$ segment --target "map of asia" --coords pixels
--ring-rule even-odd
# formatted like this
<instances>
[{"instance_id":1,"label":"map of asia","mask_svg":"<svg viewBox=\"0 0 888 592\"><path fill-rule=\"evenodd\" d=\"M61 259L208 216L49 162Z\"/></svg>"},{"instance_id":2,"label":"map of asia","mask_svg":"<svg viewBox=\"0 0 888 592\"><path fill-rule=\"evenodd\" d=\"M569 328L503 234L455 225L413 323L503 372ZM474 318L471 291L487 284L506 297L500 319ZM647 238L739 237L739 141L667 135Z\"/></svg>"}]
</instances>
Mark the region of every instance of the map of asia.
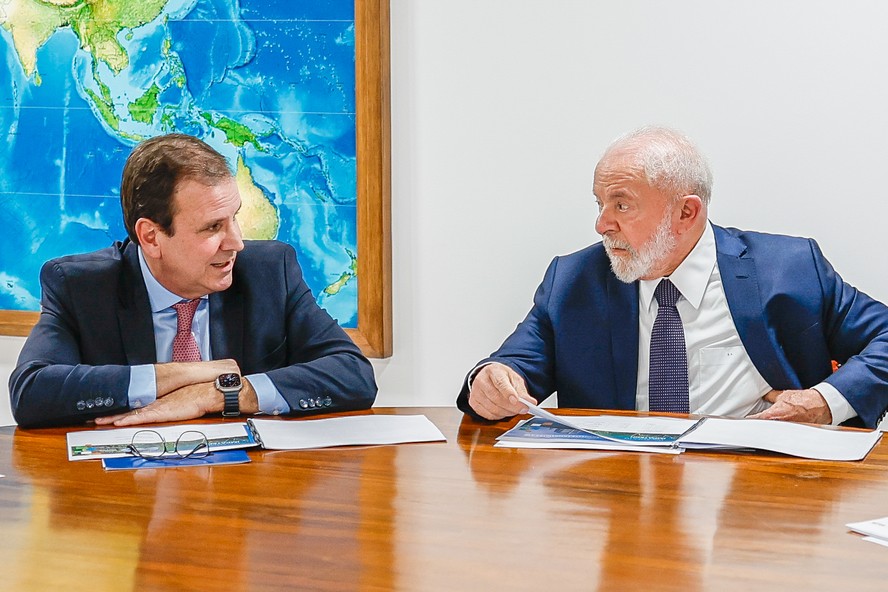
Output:
<instances>
[{"instance_id":1,"label":"map of asia","mask_svg":"<svg viewBox=\"0 0 888 592\"><path fill-rule=\"evenodd\" d=\"M0 233L0 309L34 311L40 308L39 270L44 261L62 255L95 250L125 238L119 199L120 175L127 155L141 139L173 131L199 136L227 157L236 176L243 202L239 219L246 239L279 239L294 246L307 282L320 303L343 327L357 326L354 1L350 0L0 0L0 41L6 64L0 71Z\"/></svg>"}]
</instances>

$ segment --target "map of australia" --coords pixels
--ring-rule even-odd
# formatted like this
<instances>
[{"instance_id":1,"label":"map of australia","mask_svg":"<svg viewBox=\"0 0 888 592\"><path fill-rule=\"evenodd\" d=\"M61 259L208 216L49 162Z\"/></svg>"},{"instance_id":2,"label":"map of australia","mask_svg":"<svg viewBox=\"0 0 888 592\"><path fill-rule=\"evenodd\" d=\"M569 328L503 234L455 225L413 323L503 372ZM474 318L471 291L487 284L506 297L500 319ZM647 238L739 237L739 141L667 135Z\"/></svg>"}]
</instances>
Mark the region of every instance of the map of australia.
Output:
<instances>
[{"instance_id":1,"label":"map of australia","mask_svg":"<svg viewBox=\"0 0 888 592\"><path fill-rule=\"evenodd\" d=\"M345 327L357 326L354 1L350 0L0 0L0 42L7 66L0 70L0 129L5 137L0 153L0 310L40 310L39 270L44 261L57 256L102 248L126 236L120 215L119 182L125 158L139 141L160 134L179 131L202 138L228 158L244 201L239 218L246 239L279 239L295 247L306 281L322 306Z\"/></svg>"}]
</instances>

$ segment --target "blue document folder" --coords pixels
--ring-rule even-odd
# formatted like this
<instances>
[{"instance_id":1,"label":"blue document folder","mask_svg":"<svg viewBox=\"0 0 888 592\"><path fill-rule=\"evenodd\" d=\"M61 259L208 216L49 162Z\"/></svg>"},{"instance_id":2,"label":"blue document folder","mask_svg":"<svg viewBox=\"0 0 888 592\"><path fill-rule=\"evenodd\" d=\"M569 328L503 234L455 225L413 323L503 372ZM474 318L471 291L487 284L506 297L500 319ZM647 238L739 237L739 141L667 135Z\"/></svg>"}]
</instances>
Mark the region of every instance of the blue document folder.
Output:
<instances>
[{"instance_id":1,"label":"blue document folder","mask_svg":"<svg viewBox=\"0 0 888 592\"><path fill-rule=\"evenodd\" d=\"M175 456L151 459L129 456L131 457L108 458L102 459L104 470L120 470L166 468L236 464L248 463L250 460L245 450L239 449L213 452L204 457L197 457L180 458Z\"/></svg>"}]
</instances>

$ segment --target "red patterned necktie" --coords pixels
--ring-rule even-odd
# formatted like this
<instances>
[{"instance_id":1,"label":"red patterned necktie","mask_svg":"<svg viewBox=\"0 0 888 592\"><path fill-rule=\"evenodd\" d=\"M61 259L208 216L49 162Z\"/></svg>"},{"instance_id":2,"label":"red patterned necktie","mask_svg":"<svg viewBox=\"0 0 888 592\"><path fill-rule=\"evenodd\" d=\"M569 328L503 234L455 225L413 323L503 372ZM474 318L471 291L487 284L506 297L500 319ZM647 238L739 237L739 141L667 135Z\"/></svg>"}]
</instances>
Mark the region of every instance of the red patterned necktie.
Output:
<instances>
[{"instance_id":1,"label":"red patterned necktie","mask_svg":"<svg viewBox=\"0 0 888 592\"><path fill-rule=\"evenodd\" d=\"M201 360L201 356L197 343L191 330L193 318L196 310L200 302L200 299L192 299L194 300L184 301L171 306L177 311L177 332L173 341L172 358L172 362L192 362Z\"/></svg>"}]
</instances>

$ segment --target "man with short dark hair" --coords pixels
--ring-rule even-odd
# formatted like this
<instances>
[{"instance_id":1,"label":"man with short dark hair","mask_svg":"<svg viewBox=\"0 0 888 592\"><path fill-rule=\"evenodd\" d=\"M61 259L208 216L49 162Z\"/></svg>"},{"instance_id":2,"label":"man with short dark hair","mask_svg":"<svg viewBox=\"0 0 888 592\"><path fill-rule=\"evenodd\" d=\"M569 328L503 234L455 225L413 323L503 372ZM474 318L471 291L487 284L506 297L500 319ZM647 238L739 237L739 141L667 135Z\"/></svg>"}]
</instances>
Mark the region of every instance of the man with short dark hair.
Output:
<instances>
[{"instance_id":1,"label":"man with short dark hair","mask_svg":"<svg viewBox=\"0 0 888 592\"><path fill-rule=\"evenodd\" d=\"M327 412L371 407L377 391L371 364L332 318L318 306L304 281L292 247L276 241L243 241L236 216L242 204L237 185L223 156L197 138L179 133L149 139L136 147L125 164L121 186L121 202L128 239L92 253L64 257L47 262L41 271L42 307L40 318L25 344L9 382L13 415L21 427L72 424L94 419L96 424L120 426L189 419L220 412L231 417L244 413Z\"/></svg>"},{"instance_id":2,"label":"man with short dark hair","mask_svg":"<svg viewBox=\"0 0 888 592\"><path fill-rule=\"evenodd\" d=\"M494 421L527 411L523 401L541 400L557 391L560 407L647 410L837 424L851 419L874 428L888 409L888 308L841 280L813 240L721 228L707 221L712 179L706 160L687 138L671 129L648 127L618 138L606 151L596 167L593 188L599 209L596 229L603 241L553 261L536 293L531 312L495 353L478 364L466 379L456 402L463 411Z\"/></svg>"}]
</instances>

